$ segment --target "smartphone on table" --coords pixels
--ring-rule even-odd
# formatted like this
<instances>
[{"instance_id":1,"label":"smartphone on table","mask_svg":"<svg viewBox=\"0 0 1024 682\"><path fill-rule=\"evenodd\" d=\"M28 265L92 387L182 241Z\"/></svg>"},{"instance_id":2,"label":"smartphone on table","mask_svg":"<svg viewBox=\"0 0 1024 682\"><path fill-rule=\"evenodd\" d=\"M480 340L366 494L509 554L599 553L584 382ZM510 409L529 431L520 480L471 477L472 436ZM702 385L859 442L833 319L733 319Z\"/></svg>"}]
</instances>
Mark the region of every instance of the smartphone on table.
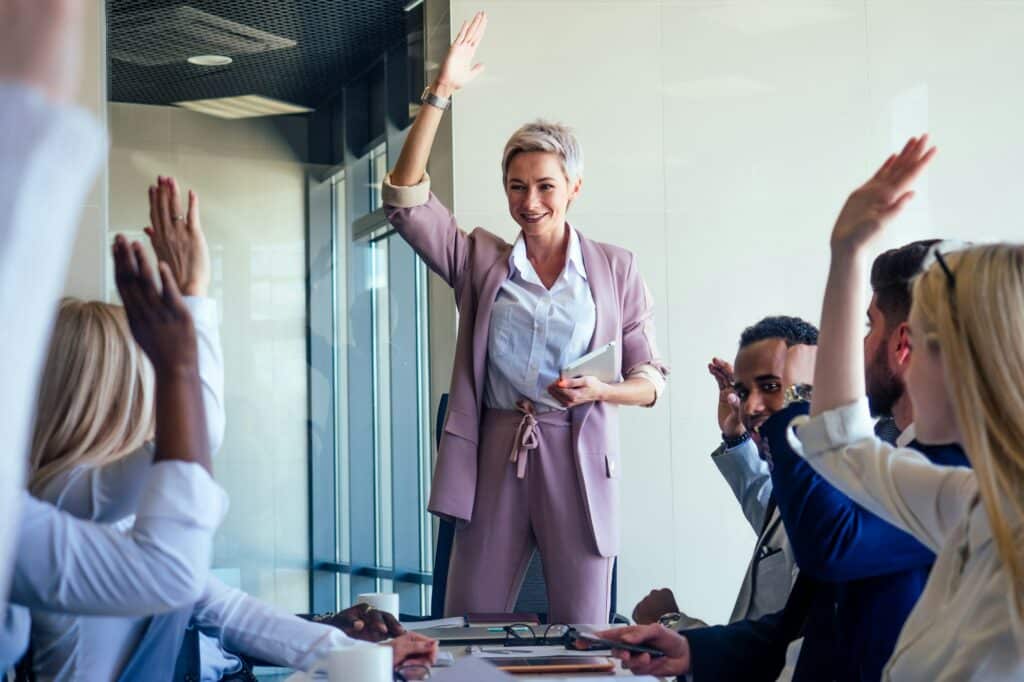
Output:
<instances>
[{"instance_id":1,"label":"smartphone on table","mask_svg":"<svg viewBox=\"0 0 1024 682\"><path fill-rule=\"evenodd\" d=\"M645 653L654 658L664 657L664 653L660 650L649 647L600 638L592 634L575 631L570 634L570 641L566 647L587 651L592 650L617 649L639 654Z\"/></svg>"}]
</instances>

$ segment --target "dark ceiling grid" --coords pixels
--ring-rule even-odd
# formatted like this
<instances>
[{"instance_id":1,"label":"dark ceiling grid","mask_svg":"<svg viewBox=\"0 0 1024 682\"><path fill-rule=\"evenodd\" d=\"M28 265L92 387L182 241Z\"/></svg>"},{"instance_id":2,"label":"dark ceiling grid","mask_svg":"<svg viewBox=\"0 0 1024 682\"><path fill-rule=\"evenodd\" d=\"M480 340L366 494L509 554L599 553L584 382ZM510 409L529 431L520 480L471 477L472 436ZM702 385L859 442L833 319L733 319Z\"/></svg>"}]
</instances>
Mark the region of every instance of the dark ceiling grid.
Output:
<instances>
[{"instance_id":1,"label":"dark ceiling grid","mask_svg":"<svg viewBox=\"0 0 1024 682\"><path fill-rule=\"evenodd\" d=\"M404 6L409 0L107 0L108 50L110 57L110 100L147 104L170 104L177 101L257 94L315 108L397 42L404 41L406 28ZM161 35L157 19L184 6L297 43L293 46L252 54L229 54L235 63L221 67L200 67L184 61L193 54L178 36L167 35L159 48L170 53L181 52L180 59L169 64L145 66L113 57L117 54L144 54L155 52ZM145 23L155 28L143 39L132 35Z\"/></svg>"}]
</instances>

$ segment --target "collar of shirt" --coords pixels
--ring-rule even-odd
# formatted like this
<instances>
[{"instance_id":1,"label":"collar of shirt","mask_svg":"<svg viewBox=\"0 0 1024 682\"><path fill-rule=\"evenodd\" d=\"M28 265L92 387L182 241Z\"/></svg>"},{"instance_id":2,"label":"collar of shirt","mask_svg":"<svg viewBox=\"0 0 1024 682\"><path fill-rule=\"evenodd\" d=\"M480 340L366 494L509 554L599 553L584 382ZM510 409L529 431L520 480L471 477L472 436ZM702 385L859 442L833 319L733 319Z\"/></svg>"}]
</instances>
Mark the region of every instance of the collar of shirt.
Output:
<instances>
[{"instance_id":1,"label":"collar of shirt","mask_svg":"<svg viewBox=\"0 0 1024 682\"><path fill-rule=\"evenodd\" d=\"M521 231L514 244L510 259L510 276L517 270L522 278L528 282L539 286L543 285L527 255L525 239ZM565 274L571 264L579 276L586 280L587 276L583 261L582 252L578 232L567 223L569 234L568 250L566 262L566 268L560 278Z\"/></svg>"},{"instance_id":2,"label":"collar of shirt","mask_svg":"<svg viewBox=\"0 0 1024 682\"><path fill-rule=\"evenodd\" d=\"M896 441L895 445L900 448L907 447L912 442L913 442L916 436L916 431L914 423L911 423L901 432Z\"/></svg>"}]
</instances>

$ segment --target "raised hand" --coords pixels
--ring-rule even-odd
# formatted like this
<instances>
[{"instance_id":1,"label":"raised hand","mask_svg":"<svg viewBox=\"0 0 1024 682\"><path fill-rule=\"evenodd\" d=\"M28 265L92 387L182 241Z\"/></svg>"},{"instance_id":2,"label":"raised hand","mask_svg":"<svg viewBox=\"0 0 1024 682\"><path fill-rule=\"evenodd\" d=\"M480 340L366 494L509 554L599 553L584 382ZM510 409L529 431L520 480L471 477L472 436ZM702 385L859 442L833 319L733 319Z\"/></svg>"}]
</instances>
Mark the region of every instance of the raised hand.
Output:
<instances>
[{"instance_id":1,"label":"raised hand","mask_svg":"<svg viewBox=\"0 0 1024 682\"><path fill-rule=\"evenodd\" d=\"M170 269L166 264L160 263L159 268L162 291L158 287L155 275L147 260L141 244L137 242L129 243L122 235L118 235L113 246L115 265L115 278L133 336L150 360L159 377L162 372L173 372L183 369L198 369L198 358L195 332L191 315L182 298Z\"/></svg>"},{"instance_id":2,"label":"raised hand","mask_svg":"<svg viewBox=\"0 0 1024 682\"><path fill-rule=\"evenodd\" d=\"M731 438L736 438L742 435L746 430L742 422L740 410L740 400L734 389L734 376L731 364L718 358L713 358L708 367L709 372L716 381L719 389L718 412L718 423L723 436Z\"/></svg>"},{"instance_id":3,"label":"raised hand","mask_svg":"<svg viewBox=\"0 0 1024 682\"><path fill-rule=\"evenodd\" d=\"M81 60L80 48L82 36L85 3L80 0L3 0L0 4L0 80L13 80L42 90L51 100L61 103L71 100L77 90Z\"/></svg>"},{"instance_id":4,"label":"raised hand","mask_svg":"<svg viewBox=\"0 0 1024 682\"><path fill-rule=\"evenodd\" d=\"M159 176L156 185L149 188L150 225L144 229L150 240L159 261L168 265L178 287L185 296L207 296L209 287L211 270L208 246L200 223L197 194L190 189L188 196L188 214L182 213L181 200L178 186L174 178Z\"/></svg>"},{"instance_id":5,"label":"raised hand","mask_svg":"<svg viewBox=\"0 0 1024 682\"><path fill-rule=\"evenodd\" d=\"M198 464L212 474L212 463L198 367L197 342L192 319L167 264L161 263L159 267L162 291L158 291L156 278L148 263L141 244L134 242L130 244L119 234L113 246L115 277L132 334L152 363L155 375L156 444L154 461L176 460Z\"/></svg>"},{"instance_id":6,"label":"raised hand","mask_svg":"<svg viewBox=\"0 0 1024 682\"><path fill-rule=\"evenodd\" d=\"M840 213L832 233L831 242L833 252L853 253L868 245L879 235L886 224L897 215L915 193L909 188L935 154L937 148L928 146L928 135L909 139L901 152L890 156L870 179L850 195Z\"/></svg>"},{"instance_id":7,"label":"raised hand","mask_svg":"<svg viewBox=\"0 0 1024 682\"><path fill-rule=\"evenodd\" d=\"M438 89L443 91L436 94L445 96L462 88L477 77L486 68L481 64L474 64L473 61L477 47L484 36L487 24L487 15L481 11L476 13L471 20L464 22L453 42L440 69L436 83Z\"/></svg>"}]
</instances>

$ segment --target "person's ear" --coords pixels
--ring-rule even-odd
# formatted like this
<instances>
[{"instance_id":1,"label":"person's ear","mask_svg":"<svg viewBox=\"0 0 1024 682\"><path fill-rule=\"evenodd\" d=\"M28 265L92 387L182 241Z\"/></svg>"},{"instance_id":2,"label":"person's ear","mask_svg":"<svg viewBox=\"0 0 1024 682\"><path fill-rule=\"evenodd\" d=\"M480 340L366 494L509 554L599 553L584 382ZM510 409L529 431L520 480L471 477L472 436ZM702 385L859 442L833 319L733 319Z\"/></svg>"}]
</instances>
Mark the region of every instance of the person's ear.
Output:
<instances>
[{"instance_id":1,"label":"person's ear","mask_svg":"<svg viewBox=\"0 0 1024 682\"><path fill-rule=\"evenodd\" d=\"M582 175L574 181L570 183L568 200L567 205L569 208L578 196L582 188L583 180Z\"/></svg>"},{"instance_id":2,"label":"person's ear","mask_svg":"<svg viewBox=\"0 0 1024 682\"><path fill-rule=\"evenodd\" d=\"M904 368L909 362L911 351L909 340L909 325L905 322L901 322L894 331L890 339L895 367Z\"/></svg>"}]
</instances>

